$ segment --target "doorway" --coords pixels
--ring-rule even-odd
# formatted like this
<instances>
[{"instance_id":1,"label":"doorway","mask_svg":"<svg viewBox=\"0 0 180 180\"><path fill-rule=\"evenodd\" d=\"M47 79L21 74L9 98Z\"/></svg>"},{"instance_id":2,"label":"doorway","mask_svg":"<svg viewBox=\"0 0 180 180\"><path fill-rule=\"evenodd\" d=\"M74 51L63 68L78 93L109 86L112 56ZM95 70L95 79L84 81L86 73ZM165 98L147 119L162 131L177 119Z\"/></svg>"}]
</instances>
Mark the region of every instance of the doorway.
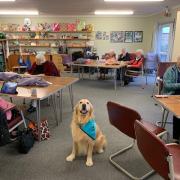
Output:
<instances>
[{"instance_id":1,"label":"doorway","mask_svg":"<svg viewBox=\"0 0 180 180\"><path fill-rule=\"evenodd\" d=\"M174 27L174 23L168 23L164 24L160 24L158 30L158 52L159 58L161 62L167 62L171 61L172 56L173 42Z\"/></svg>"}]
</instances>

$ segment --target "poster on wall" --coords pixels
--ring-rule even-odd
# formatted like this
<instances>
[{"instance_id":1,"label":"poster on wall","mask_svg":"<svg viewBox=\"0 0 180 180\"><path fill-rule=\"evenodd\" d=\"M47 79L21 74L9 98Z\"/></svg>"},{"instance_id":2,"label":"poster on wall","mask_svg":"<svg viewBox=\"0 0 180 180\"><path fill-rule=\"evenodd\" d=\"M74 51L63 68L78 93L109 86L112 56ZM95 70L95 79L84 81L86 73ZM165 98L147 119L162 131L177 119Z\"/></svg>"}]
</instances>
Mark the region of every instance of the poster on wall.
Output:
<instances>
[{"instance_id":1,"label":"poster on wall","mask_svg":"<svg viewBox=\"0 0 180 180\"><path fill-rule=\"evenodd\" d=\"M111 43L123 43L124 41L124 31L112 31L110 34L110 39Z\"/></svg>"},{"instance_id":2,"label":"poster on wall","mask_svg":"<svg viewBox=\"0 0 180 180\"><path fill-rule=\"evenodd\" d=\"M142 42L143 42L143 31L134 31L134 38L133 38L135 43Z\"/></svg>"},{"instance_id":3,"label":"poster on wall","mask_svg":"<svg viewBox=\"0 0 180 180\"><path fill-rule=\"evenodd\" d=\"M96 34L95 38L96 36L96 40L102 40L102 32L101 31L97 31Z\"/></svg>"},{"instance_id":4,"label":"poster on wall","mask_svg":"<svg viewBox=\"0 0 180 180\"><path fill-rule=\"evenodd\" d=\"M96 40L109 40L109 36L108 32L104 31L97 31L96 34Z\"/></svg>"},{"instance_id":5,"label":"poster on wall","mask_svg":"<svg viewBox=\"0 0 180 180\"><path fill-rule=\"evenodd\" d=\"M133 43L133 31L125 31L125 38L124 42L127 43Z\"/></svg>"}]
</instances>

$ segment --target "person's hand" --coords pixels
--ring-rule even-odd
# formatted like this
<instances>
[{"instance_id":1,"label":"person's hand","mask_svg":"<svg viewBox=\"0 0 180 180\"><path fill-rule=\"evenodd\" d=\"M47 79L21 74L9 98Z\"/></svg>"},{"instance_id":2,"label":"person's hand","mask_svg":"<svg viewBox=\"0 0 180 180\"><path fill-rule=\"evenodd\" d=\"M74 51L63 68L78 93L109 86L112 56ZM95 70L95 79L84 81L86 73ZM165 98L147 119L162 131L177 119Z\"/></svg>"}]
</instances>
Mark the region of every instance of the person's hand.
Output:
<instances>
[{"instance_id":1,"label":"person's hand","mask_svg":"<svg viewBox=\"0 0 180 180\"><path fill-rule=\"evenodd\" d=\"M126 66L129 67L133 67L130 65Z\"/></svg>"}]
</instances>

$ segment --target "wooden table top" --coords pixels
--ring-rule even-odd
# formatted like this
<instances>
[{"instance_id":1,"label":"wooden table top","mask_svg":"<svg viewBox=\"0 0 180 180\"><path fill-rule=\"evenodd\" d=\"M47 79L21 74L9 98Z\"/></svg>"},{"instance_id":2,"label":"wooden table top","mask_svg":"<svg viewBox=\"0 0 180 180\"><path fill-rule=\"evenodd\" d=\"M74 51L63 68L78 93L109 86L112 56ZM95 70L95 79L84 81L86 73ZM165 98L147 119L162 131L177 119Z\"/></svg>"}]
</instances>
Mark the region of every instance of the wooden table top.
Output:
<instances>
[{"instance_id":1,"label":"wooden table top","mask_svg":"<svg viewBox=\"0 0 180 180\"><path fill-rule=\"evenodd\" d=\"M87 67L94 67L98 68L96 67L103 68L117 69L127 66L127 63L123 61L120 61L119 64L111 65L110 65L103 63L99 62L95 62L87 64L81 64L71 63L72 66L76 66Z\"/></svg>"},{"instance_id":2,"label":"wooden table top","mask_svg":"<svg viewBox=\"0 0 180 180\"><path fill-rule=\"evenodd\" d=\"M162 96L158 97L154 97L155 100L159 103L166 109L171 112L177 117L180 118L180 95L169 95L171 96L160 97Z\"/></svg>"},{"instance_id":3,"label":"wooden table top","mask_svg":"<svg viewBox=\"0 0 180 180\"><path fill-rule=\"evenodd\" d=\"M14 95L8 94L4 94L0 93L0 95L5 96L20 98L33 99L35 100L36 99L42 100L46 98L55 93L56 93L62 89L72 84L73 84L78 81L78 78L66 77L55 77L45 76L42 78L52 83L52 84L48 85L50 86L44 87L31 87L33 86L27 87L29 86L21 87L17 87L17 92L19 93ZM32 96L31 93L32 89L36 89L37 92L37 96ZM3 83L1 80L0 84L2 87L2 83Z\"/></svg>"},{"instance_id":4,"label":"wooden table top","mask_svg":"<svg viewBox=\"0 0 180 180\"><path fill-rule=\"evenodd\" d=\"M78 78L70 77L55 77L49 76L45 76L41 78L43 78L43 79L53 84L54 85L59 85L68 86L78 81L79 79Z\"/></svg>"}]
</instances>

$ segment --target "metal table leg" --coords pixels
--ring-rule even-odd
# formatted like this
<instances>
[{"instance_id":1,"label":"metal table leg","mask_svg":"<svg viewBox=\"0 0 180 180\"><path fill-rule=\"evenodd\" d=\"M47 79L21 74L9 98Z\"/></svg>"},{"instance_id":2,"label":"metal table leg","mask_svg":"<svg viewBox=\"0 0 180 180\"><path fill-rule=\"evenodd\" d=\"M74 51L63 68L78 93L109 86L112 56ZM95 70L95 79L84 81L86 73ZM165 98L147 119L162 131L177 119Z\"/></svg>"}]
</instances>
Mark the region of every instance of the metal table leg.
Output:
<instances>
[{"instance_id":1,"label":"metal table leg","mask_svg":"<svg viewBox=\"0 0 180 180\"><path fill-rule=\"evenodd\" d=\"M57 126L58 126L58 122L57 111L57 99L55 94L54 93L51 97L51 100L54 113Z\"/></svg>"},{"instance_id":2,"label":"metal table leg","mask_svg":"<svg viewBox=\"0 0 180 180\"><path fill-rule=\"evenodd\" d=\"M62 96L63 90L61 90L58 92L59 98L59 109L60 115L59 113L60 117L60 122L62 122Z\"/></svg>"},{"instance_id":3,"label":"metal table leg","mask_svg":"<svg viewBox=\"0 0 180 180\"><path fill-rule=\"evenodd\" d=\"M82 67L82 81L84 78L84 67Z\"/></svg>"},{"instance_id":4,"label":"metal table leg","mask_svg":"<svg viewBox=\"0 0 180 180\"><path fill-rule=\"evenodd\" d=\"M89 66L89 78L90 80L90 75L91 71L90 73L91 68Z\"/></svg>"},{"instance_id":5,"label":"metal table leg","mask_svg":"<svg viewBox=\"0 0 180 180\"><path fill-rule=\"evenodd\" d=\"M70 99L72 108L73 111L74 105L74 101L73 92L72 85L71 85L67 88L69 88Z\"/></svg>"},{"instance_id":6,"label":"metal table leg","mask_svg":"<svg viewBox=\"0 0 180 180\"><path fill-rule=\"evenodd\" d=\"M78 66L78 74L80 80L80 66Z\"/></svg>"},{"instance_id":7,"label":"metal table leg","mask_svg":"<svg viewBox=\"0 0 180 180\"><path fill-rule=\"evenodd\" d=\"M124 86L123 75L123 67L119 69L121 73L120 76L120 80L121 86Z\"/></svg>"},{"instance_id":8,"label":"metal table leg","mask_svg":"<svg viewBox=\"0 0 180 180\"><path fill-rule=\"evenodd\" d=\"M71 63L70 67L71 65L71 77L73 74L73 65Z\"/></svg>"},{"instance_id":9,"label":"metal table leg","mask_svg":"<svg viewBox=\"0 0 180 180\"><path fill-rule=\"evenodd\" d=\"M41 110L40 107L40 100L36 100L37 104L36 110L36 114L38 129L38 141L41 141L41 137L40 126L41 122L40 111Z\"/></svg>"},{"instance_id":10,"label":"metal table leg","mask_svg":"<svg viewBox=\"0 0 180 180\"><path fill-rule=\"evenodd\" d=\"M114 87L116 93L117 87L117 69L114 69Z\"/></svg>"}]
</instances>

